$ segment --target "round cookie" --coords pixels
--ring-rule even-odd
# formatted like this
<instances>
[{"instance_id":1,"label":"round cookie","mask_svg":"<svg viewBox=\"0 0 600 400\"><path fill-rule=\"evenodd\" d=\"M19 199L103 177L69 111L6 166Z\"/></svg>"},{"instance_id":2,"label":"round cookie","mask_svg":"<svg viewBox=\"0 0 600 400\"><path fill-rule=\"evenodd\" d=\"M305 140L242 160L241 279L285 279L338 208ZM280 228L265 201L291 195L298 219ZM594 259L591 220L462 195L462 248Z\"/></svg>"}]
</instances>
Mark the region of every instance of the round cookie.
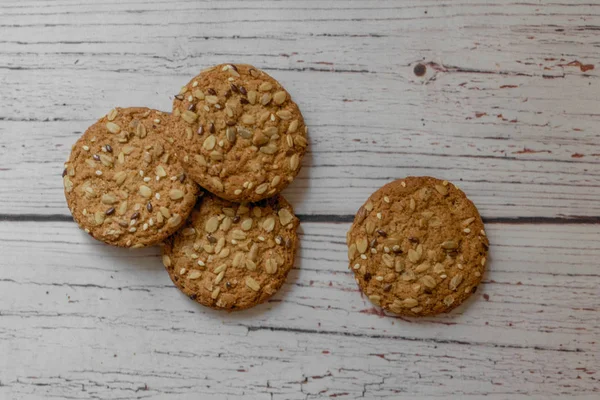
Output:
<instances>
[{"instance_id":1,"label":"round cookie","mask_svg":"<svg viewBox=\"0 0 600 400\"><path fill-rule=\"evenodd\" d=\"M208 307L230 311L245 309L264 302L280 288L293 265L297 246L297 228L300 221L294 216L292 206L280 195L255 203L236 204L207 193L191 214L182 230L167 240L163 248L163 262L172 280L178 288L191 298Z\"/></svg>"},{"instance_id":2,"label":"round cookie","mask_svg":"<svg viewBox=\"0 0 600 400\"><path fill-rule=\"evenodd\" d=\"M423 316L447 312L458 306L475 291L482 278L489 244L480 215L474 205L461 190L448 182L429 177L408 177L387 184L375 192L359 210L347 235L349 267L354 273L360 288L374 304L394 313L409 316Z\"/></svg>"},{"instance_id":3,"label":"round cookie","mask_svg":"<svg viewBox=\"0 0 600 400\"><path fill-rule=\"evenodd\" d=\"M235 202L255 202L274 195L282 191L298 174L307 145L307 129L299 109L285 89L274 79L264 72L249 65L239 64L223 64L203 71L189 82L175 97L173 105L173 115L183 120L187 126L180 130L175 141L188 175L203 187L220 197Z\"/></svg>"},{"instance_id":4,"label":"round cookie","mask_svg":"<svg viewBox=\"0 0 600 400\"><path fill-rule=\"evenodd\" d=\"M172 146L164 139L165 133L178 123L172 120L170 115L146 108L114 108L109 114L90 126L73 147L63 173L63 181L68 207L79 226L96 239L112 245L137 248L157 244L175 232L185 221L195 204L198 187L191 179L187 178Z\"/></svg>"}]
</instances>

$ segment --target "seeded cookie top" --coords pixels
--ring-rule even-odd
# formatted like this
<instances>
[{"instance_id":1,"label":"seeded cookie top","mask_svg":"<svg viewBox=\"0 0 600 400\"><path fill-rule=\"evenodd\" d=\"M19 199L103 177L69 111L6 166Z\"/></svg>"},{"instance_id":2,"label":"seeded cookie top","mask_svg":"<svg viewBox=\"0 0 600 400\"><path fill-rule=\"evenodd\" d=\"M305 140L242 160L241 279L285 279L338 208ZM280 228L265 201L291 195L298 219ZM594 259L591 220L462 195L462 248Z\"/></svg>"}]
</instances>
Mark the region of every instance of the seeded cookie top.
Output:
<instances>
[{"instance_id":1,"label":"seeded cookie top","mask_svg":"<svg viewBox=\"0 0 600 400\"><path fill-rule=\"evenodd\" d=\"M361 289L373 303L397 314L413 316L429 315L449 311L461 303L474 292L481 279L485 267L488 244L481 218L476 208L463 192L448 182L429 177L410 177L387 184L375 192L359 210L347 235L348 253L351 268Z\"/></svg>"},{"instance_id":2,"label":"seeded cookie top","mask_svg":"<svg viewBox=\"0 0 600 400\"><path fill-rule=\"evenodd\" d=\"M88 129L73 147L63 173L64 188L69 208L76 222L95 238L110 244L126 247L142 247L159 243L179 228L194 207L198 187L183 173L183 168L169 143L164 140L165 133L174 123L167 114L145 108L116 108Z\"/></svg>"},{"instance_id":3,"label":"seeded cookie top","mask_svg":"<svg viewBox=\"0 0 600 400\"><path fill-rule=\"evenodd\" d=\"M289 95L279 83L267 74L249 65L224 64L205 70L186 85L175 98L173 106L173 115L184 121L188 126L177 135L175 143L181 153L186 170L192 179L219 197L232 201L257 201L277 194L293 181L299 170L307 145L307 131L300 111Z\"/></svg>"},{"instance_id":4,"label":"seeded cookie top","mask_svg":"<svg viewBox=\"0 0 600 400\"><path fill-rule=\"evenodd\" d=\"M163 251L163 262L173 281L184 293L202 304L216 309L237 310L248 308L263 302L279 289L293 265L297 242L296 230L299 223L290 205L281 195L257 203L235 204L207 193L192 213L184 228L166 242Z\"/></svg>"}]
</instances>

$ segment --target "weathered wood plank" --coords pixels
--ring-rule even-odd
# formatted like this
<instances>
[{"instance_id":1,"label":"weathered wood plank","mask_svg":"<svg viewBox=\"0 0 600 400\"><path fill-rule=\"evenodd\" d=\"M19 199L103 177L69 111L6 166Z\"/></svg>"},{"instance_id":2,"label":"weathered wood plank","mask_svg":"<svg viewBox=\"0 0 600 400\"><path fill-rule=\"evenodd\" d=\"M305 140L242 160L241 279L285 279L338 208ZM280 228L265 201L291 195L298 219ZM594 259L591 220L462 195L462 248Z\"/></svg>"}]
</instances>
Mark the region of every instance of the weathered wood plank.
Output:
<instances>
[{"instance_id":1,"label":"weathered wood plank","mask_svg":"<svg viewBox=\"0 0 600 400\"><path fill-rule=\"evenodd\" d=\"M219 336L220 327L216 326L212 335L201 335L192 330L181 332L146 332L128 327L116 327L107 324L95 329L55 327L51 325L29 337L20 337L13 342L14 350L2 353L12 357L25 357L32 362L31 367L8 370L0 394L22 398L127 399L131 398L192 399L202 397L225 399L237 398L287 400L339 397L354 398L409 399L418 396L430 397L447 396L503 399L508 398L564 398L568 396L586 396L594 399L595 383L588 367L594 360L592 354L557 353L553 354L532 349L482 349L462 344L448 344L443 346L425 341L408 342L386 339L375 340L356 337L323 336L317 341L314 334L254 330L240 332L238 336Z\"/></svg>"},{"instance_id":2,"label":"weathered wood plank","mask_svg":"<svg viewBox=\"0 0 600 400\"><path fill-rule=\"evenodd\" d=\"M352 214L376 188L393 179L408 175L434 175L454 181L466 190L487 217L543 216L548 217L581 215L594 216L599 214L597 199L600 194L599 176L595 172L598 157L572 158L579 154L600 154L600 147L586 134L572 135L564 129L554 131L543 128L521 128L524 134L514 134L514 128L503 124L467 121L459 124L462 129L446 131L439 120L430 128L388 127L398 118L385 112L375 116L372 110L361 112L373 121L343 121L337 116L317 115L323 111L311 110L306 113L311 124L311 149L305 161L301 176L286 192L301 214ZM92 112L82 112L81 120L47 122L5 121L0 124L0 172L5 182L0 189L3 213L17 214L22 213L67 214L61 187L56 182L69 151L69 147L93 120ZM136 91L130 104L142 104L144 97L151 98L153 89ZM63 108L65 113L72 114L71 107L82 110L88 106L80 98L72 97L77 103ZM96 114L102 114L111 107L107 102ZM128 87L120 89L122 96L129 96L124 92ZM361 113L357 108L348 115ZM161 108L169 106L166 98ZM543 153L532 154L533 148ZM15 190L23 196L14 197ZM562 131L563 139L557 138Z\"/></svg>"},{"instance_id":3,"label":"weathered wood plank","mask_svg":"<svg viewBox=\"0 0 600 400\"><path fill-rule=\"evenodd\" d=\"M24 10L21 4L9 6L1 13L0 64L3 88L0 104L0 175L4 180L0 193L3 214L68 214L56 178L69 147L82 130L114 105L146 105L169 110L172 93L203 66L228 61L251 62L269 70L288 87L304 111L310 127L311 149L299 179L286 193L301 215L352 214L372 191L391 179L408 175L433 175L459 182L480 207L486 217L548 217L597 216L600 191L596 166L600 157L597 128L599 120L597 86L599 55L594 49L595 27L600 24L599 6L565 2L541 7L530 3L448 2L432 3L382 2L368 8L359 3L321 2L248 3L172 2L88 4L66 2ZM412 67L420 60L428 67L424 77L416 77ZM35 96L24 95L24 83L36 89Z\"/></svg>"},{"instance_id":4,"label":"weathered wood plank","mask_svg":"<svg viewBox=\"0 0 600 400\"><path fill-rule=\"evenodd\" d=\"M247 312L228 314L211 311L182 296L171 284L160 263L157 250L126 251L96 243L70 223L47 223L1 222L0 227L0 294L0 351L4 360L21 359L16 368L3 364L1 393L37 398L48 396L83 398L108 398L131 397L135 389L140 396L188 396L194 393L262 399L273 395L274 399L317 398L343 392L354 397L408 398L417 394L431 396L449 394L515 396L526 393L530 395L592 394L597 388L597 338L600 332L597 259L600 255L597 225L548 225L544 227L498 224L487 225L492 244L490 270L471 303L449 315L418 320L383 317L360 295L346 265L344 237L348 224L303 223L301 253L285 287L269 303Z\"/></svg>"}]
</instances>

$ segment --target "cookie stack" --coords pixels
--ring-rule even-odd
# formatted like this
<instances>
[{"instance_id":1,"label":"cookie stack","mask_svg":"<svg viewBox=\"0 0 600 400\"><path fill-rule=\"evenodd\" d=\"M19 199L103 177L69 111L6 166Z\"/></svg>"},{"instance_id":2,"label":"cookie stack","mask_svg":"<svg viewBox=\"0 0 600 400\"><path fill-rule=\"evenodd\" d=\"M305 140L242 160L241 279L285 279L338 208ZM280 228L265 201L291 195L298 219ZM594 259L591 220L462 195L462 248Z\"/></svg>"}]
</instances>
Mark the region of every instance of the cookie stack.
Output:
<instances>
[{"instance_id":1,"label":"cookie stack","mask_svg":"<svg viewBox=\"0 0 600 400\"><path fill-rule=\"evenodd\" d=\"M297 243L296 229L299 223L289 203L279 193L297 176L307 145L307 130L299 109L279 83L264 72L249 65L224 64L202 71L175 95L172 114L144 108L116 108L89 128L73 147L63 175L66 198L75 221L94 238L112 245L135 248L163 243L163 262L173 281L183 292L203 305L219 309L240 310L263 302L280 288L293 264ZM205 194L197 185L207 190Z\"/></svg>"},{"instance_id":2,"label":"cookie stack","mask_svg":"<svg viewBox=\"0 0 600 400\"><path fill-rule=\"evenodd\" d=\"M281 287L293 265L297 244L296 230L299 223L290 204L279 194L297 176L307 145L307 130L298 107L278 82L265 73L249 65L224 64L202 71L176 94L171 114L145 108L116 108L89 128L74 146L63 173L64 188L69 208L80 227L95 238L111 245L136 248L159 244L163 246L163 263L175 285L189 297L206 306L218 309L239 310L264 302ZM472 202L454 184L431 177L408 177L390 183L377 190L359 210L347 236L349 265L362 292L376 305L392 313L409 316L422 316L448 312L462 303L475 291L484 271L489 244L480 215Z\"/></svg>"}]
</instances>

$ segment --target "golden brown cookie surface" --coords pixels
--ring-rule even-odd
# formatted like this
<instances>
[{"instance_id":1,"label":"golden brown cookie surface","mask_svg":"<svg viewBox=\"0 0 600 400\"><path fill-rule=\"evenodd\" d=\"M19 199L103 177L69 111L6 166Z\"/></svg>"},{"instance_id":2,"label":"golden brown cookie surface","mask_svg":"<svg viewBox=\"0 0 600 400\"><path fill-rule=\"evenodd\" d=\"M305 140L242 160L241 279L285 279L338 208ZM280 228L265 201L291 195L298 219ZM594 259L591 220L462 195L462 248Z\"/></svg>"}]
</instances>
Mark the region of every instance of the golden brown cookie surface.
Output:
<instances>
[{"instance_id":1,"label":"golden brown cookie surface","mask_svg":"<svg viewBox=\"0 0 600 400\"><path fill-rule=\"evenodd\" d=\"M171 129L174 123L168 114L145 108L115 108L109 114L90 126L73 147L63 175L65 194L69 208L76 222L93 237L106 243L124 247L144 247L162 242L182 225L194 206L198 189L196 184L186 177L172 146L164 138L165 131Z\"/></svg>"},{"instance_id":2,"label":"golden brown cookie surface","mask_svg":"<svg viewBox=\"0 0 600 400\"><path fill-rule=\"evenodd\" d=\"M463 192L448 182L429 177L408 177L390 183L377 190L359 210L347 235L349 267L353 272L361 289L373 303L396 314L411 316L422 316L447 312L461 304L474 291L481 280L485 265L489 243L484 231L483 223L476 208Z\"/></svg>"},{"instance_id":3,"label":"golden brown cookie surface","mask_svg":"<svg viewBox=\"0 0 600 400\"><path fill-rule=\"evenodd\" d=\"M174 284L187 295L201 304L215 309L236 310L245 309L264 302L281 287L293 265L297 244L296 230L299 224L289 203L280 195L255 203L236 204L206 193L180 231L166 241L163 250L163 262Z\"/></svg>"},{"instance_id":4,"label":"golden brown cookie surface","mask_svg":"<svg viewBox=\"0 0 600 400\"><path fill-rule=\"evenodd\" d=\"M222 198L238 202L248 201L255 202L281 192L298 174L307 145L307 132L302 115L286 90L274 79L264 72L249 65L239 64L222 64L204 71L190 81L175 98L173 105L173 115L181 119L187 126L174 137L186 169L191 178L208 190Z\"/></svg>"}]
</instances>

